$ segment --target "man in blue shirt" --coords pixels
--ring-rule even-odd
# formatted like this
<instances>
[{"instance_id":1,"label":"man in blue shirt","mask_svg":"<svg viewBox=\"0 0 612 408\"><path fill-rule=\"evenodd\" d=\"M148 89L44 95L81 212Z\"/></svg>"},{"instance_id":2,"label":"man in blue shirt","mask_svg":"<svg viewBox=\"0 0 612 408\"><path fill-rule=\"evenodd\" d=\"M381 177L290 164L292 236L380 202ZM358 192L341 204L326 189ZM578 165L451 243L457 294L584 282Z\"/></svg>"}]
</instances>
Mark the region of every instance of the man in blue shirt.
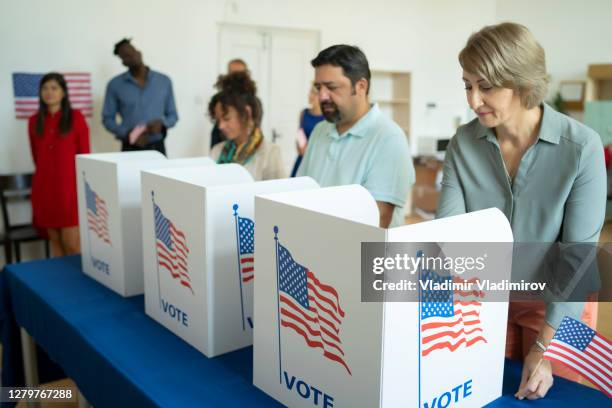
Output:
<instances>
[{"instance_id":1,"label":"man in blue shirt","mask_svg":"<svg viewBox=\"0 0 612 408\"><path fill-rule=\"evenodd\" d=\"M368 97L371 76L367 59L359 48L346 45L336 45L323 50L311 63L315 70L315 83L322 112L326 120L321 122L314 128L304 157L297 176L311 176L323 187L350 184L360 184L370 192L376 201L380 212L379 226L383 228L404 225L404 206L410 189L415 179L415 173L406 137L398 125L381 113L377 105L369 104Z\"/></svg>"},{"instance_id":2,"label":"man in blue shirt","mask_svg":"<svg viewBox=\"0 0 612 408\"><path fill-rule=\"evenodd\" d=\"M104 127L122 142L122 151L143 150L156 150L165 154L164 140L168 129L174 126L178 119L173 93L171 80L165 75L152 70L143 63L141 53L131 44L129 39L123 39L115 45L114 54L118 56L128 71L113 78L107 86L102 116ZM117 123L117 113L122 120Z\"/></svg>"}]
</instances>

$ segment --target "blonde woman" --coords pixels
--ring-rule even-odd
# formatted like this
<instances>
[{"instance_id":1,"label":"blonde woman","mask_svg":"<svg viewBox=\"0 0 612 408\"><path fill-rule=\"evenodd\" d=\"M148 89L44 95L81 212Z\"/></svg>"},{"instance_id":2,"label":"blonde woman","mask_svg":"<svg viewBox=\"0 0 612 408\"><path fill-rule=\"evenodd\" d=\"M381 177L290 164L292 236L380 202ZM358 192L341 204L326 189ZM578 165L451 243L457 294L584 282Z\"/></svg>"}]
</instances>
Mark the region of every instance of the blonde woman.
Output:
<instances>
[{"instance_id":1,"label":"blonde woman","mask_svg":"<svg viewBox=\"0 0 612 408\"><path fill-rule=\"evenodd\" d=\"M507 216L512 228L515 242L568 243L597 243L604 219L606 201L604 156L600 137L594 131L553 109L543 102L547 89L548 76L546 70L544 50L526 27L511 22L486 27L472 35L459 55L468 103L478 118L459 128L449 145L444 167L443 187L437 217L444 217L497 206ZM536 399L544 397L553 382L552 372L576 379L570 371L541 358L543 350L550 342L562 318L567 314L579 320L584 303L510 303L506 357L523 359L524 364L521 383L516 398ZM594 314L585 313L582 319L594 324Z\"/></svg>"}]
</instances>

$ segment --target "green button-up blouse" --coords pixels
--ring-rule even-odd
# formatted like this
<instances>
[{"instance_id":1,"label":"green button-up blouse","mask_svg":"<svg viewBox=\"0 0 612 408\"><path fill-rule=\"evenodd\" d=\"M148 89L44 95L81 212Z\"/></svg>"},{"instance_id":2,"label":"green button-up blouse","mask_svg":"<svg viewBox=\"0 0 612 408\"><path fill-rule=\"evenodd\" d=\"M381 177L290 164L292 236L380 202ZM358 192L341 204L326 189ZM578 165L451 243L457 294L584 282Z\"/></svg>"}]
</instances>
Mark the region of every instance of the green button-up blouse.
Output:
<instances>
[{"instance_id":1,"label":"green button-up blouse","mask_svg":"<svg viewBox=\"0 0 612 408\"><path fill-rule=\"evenodd\" d=\"M596 132L575 120L554 110L549 106L543 103L543 116L537 141L524 153L513 182L509 179L494 130L485 127L476 119L458 129L448 146L443 171L442 192L437 212L438 218L494 207L500 209L507 217L511 225L515 242L527 242L597 243L605 217L606 201L606 177L603 147L600 137ZM565 314L579 319L583 304L578 302L569 303L552 303L547 306L546 321L556 328Z\"/></svg>"}]
</instances>

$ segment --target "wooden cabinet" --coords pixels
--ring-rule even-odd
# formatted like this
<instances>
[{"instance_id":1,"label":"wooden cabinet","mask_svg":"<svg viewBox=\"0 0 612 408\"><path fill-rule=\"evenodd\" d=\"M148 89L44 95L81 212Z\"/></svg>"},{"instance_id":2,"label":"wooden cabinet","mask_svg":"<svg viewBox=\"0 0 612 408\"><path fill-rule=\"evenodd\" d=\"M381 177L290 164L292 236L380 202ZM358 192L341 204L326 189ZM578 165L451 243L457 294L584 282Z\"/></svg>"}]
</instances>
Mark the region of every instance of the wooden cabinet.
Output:
<instances>
[{"instance_id":1,"label":"wooden cabinet","mask_svg":"<svg viewBox=\"0 0 612 408\"><path fill-rule=\"evenodd\" d=\"M411 77L410 72L404 71L390 71L373 69L371 72L370 101L378 103L382 112L387 114L391 118L402 128L410 142L410 121Z\"/></svg>"},{"instance_id":2,"label":"wooden cabinet","mask_svg":"<svg viewBox=\"0 0 612 408\"><path fill-rule=\"evenodd\" d=\"M588 77L585 95L585 104L584 123L591 127L599 133L602 139L604 145L612 143L612 64L593 64L588 66Z\"/></svg>"},{"instance_id":3,"label":"wooden cabinet","mask_svg":"<svg viewBox=\"0 0 612 408\"><path fill-rule=\"evenodd\" d=\"M612 100L612 64L593 64L588 66L588 71L587 75L588 77L585 95L585 99L588 101L607 100Z\"/></svg>"}]
</instances>

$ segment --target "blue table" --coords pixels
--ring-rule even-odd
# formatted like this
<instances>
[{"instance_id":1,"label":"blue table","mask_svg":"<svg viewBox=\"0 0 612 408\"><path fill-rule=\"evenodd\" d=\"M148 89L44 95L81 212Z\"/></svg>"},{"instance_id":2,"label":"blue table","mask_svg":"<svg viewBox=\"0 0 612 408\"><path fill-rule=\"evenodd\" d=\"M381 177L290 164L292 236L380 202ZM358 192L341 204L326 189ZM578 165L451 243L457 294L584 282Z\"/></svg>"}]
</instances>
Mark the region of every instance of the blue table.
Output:
<instances>
[{"instance_id":1,"label":"blue table","mask_svg":"<svg viewBox=\"0 0 612 408\"><path fill-rule=\"evenodd\" d=\"M247 348L212 359L207 358L150 318L144 314L144 296L124 299L81 273L79 256L8 265L4 271L15 319L64 370L75 382L88 401L97 407L135 407L156 406L171 407L208 406L277 406L276 402L252 385L252 348ZM519 385L521 365L507 360L504 379L504 395L489 406L586 406L611 406L612 402L596 390L558 378L546 399L537 401L518 401L512 395ZM3 361L3 370L13 370L14 360Z\"/></svg>"}]
</instances>

